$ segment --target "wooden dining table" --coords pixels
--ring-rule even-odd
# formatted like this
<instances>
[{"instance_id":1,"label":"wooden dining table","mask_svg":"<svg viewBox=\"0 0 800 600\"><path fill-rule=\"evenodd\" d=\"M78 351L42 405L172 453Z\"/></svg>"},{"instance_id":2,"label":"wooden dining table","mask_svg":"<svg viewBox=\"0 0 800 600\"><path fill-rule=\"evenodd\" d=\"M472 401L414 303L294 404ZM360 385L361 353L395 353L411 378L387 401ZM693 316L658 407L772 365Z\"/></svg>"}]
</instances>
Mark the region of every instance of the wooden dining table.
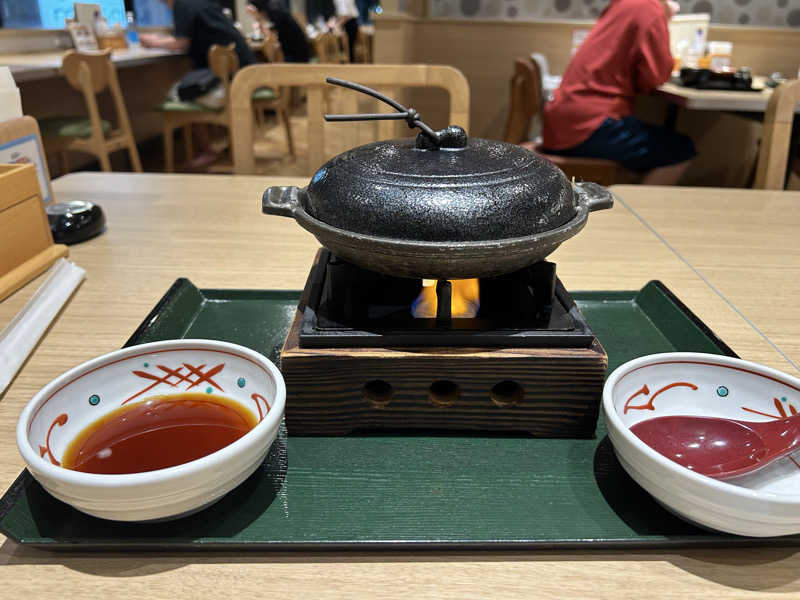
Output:
<instances>
[{"instance_id":1,"label":"wooden dining table","mask_svg":"<svg viewBox=\"0 0 800 600\"><path fill-rule=\"evenodd\" d=\"M799 596L798 548L780 545L682 549L548 549L533 551L488 550L338 551L228 551L200 549L193 552L41 550L0 537L0 596L7 598L301 598L404 597L468 598L499 597L572 598L690 597L773 598ZM260 215L260 194L268 184L303 184L305 180L271 177L102 173L76 173L53 181L56 201L87 200L100 204L107 216L108 230L94 239L70 247L70 259L88 271L86 278L0 400L0 492L8 488L25 466L15 444L15 423L24 405L50 379L85 360L120 347L177 277L187 277L200 288L301 289L319 245L315 239L289 219ZM725 189L617 186L615 208L593 213L585 229L552 255L565 286L571 290L636 290L658 278L740 356L798 376L800 360L800 279L796 273L800 260L800 193ZM41 277L0 303L0 327L6 325L37 289Z\"/></svg>"},{"instance_id":2,"label":"wooden dining table","mask_svg":"<svg viewBox=\"0 0 800 600\"><path fill-rule=\"evenodd\" d=\"M682 181L691 185L715 185L729 187L749 187L760 154L766 152L778 153L782 147L795 148L799 133L796 124L790 139L780 136L770 138L771 149L766 149L762 124L773 89L765 85L766 77L754 76L753 91L699 89L682 86L674 80L662 84L650 95L660 107L651 113L645 112L669 129L675 129L692 137L699 153L689 170L689 174ZM800 103L795 109L796 118L800 111Z\"/></svg>"},{"instance_id":3,"label":"wooden dining table","mask_svg":"<svg viewBox=\"0 0 800 600\"><path fill-rule=\"evenodd\" d=\"M765 78L757 77L754 81L754 91L698 89L684 86L671 81L663 84L654 91L653 95L663 98L671 103L681 107L694 110L723 111L751 113L764 113L772 93L772 89L764 85ZM796 110L800 114L800 105Z\"/></svg>"},{"instance_id":4,"label":"wooden dining table","mask_svg":"<svg viewBox=\"0 0 800 600\"><path fill-rule=\"evenodd\" d=\"M16 83L31 81L60 76L61 72L61 65L64 51L59 51L28 53L0 53L0 65L9 67ZM122 49L115 49L112 53L112 60L117 68L122 68L146 65L165 60L184 57L185 53L175 51L152 48L137 47Z\"/></svg>"}]
</instances>

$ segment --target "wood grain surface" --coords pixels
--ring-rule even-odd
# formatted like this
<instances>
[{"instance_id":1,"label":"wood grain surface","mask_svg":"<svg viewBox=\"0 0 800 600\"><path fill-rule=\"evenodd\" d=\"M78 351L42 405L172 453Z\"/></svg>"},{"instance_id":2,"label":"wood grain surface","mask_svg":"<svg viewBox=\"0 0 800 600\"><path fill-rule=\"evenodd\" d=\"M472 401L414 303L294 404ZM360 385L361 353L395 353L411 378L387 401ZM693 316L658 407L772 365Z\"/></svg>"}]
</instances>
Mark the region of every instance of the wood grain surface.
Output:
<instances>
[{"instance_id":1,"label":"wood grain surface","mask_svg":"<svg viewBox=\"0 0 800 600\"><path fill-rule=\"evenodd\" d=\"M478 598L482 597L591 598L676 597L783 598L800 596L797 551L791 548L719 549L680 552L392 553L152 553L84 554L39 552L0 538L0 593L4 598L97 597L148 598L308 598L395 597ZM71 250L72 259L87 270L88 277L0 401L0 486L5 490L24 466L14 444L16 419L24 404L52 377L89 358L120 347L176 277L185 276L201 287L300 289L319 244L290 220L260 215L259 193L268 185L304 183L296 179L177 175L75 174L55 181L58 200L84 199L98 202L108 214L108 232ZM561 247L553 257L568 290L640 289L649 279L660 279L741 356L797 374L789 358L799 358L796 266L800 247L796 235L798 194L728 190L622 187L615 189L622 200L612 210L593 213L584 232ZM0 304L0 324L6 324L36 289L41 277Z\"/></svg>"}]
</instances>

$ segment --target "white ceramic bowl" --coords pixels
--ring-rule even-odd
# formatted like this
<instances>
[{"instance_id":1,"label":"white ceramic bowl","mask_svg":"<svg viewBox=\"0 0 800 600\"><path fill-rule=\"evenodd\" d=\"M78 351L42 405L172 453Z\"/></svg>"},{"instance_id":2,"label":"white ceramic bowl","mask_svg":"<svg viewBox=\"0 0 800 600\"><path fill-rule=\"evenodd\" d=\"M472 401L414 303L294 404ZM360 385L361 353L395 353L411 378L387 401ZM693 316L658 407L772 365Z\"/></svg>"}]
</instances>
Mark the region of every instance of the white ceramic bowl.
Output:
<instances>
[{"instance_id":1,"label":"white ceramic bowl","mask_svg":"<svg viewBox=\"0 0 800 600\"><path fill-rule=\"evenodd\" d=\"M125 521L142 521L177 517L194 512L215 502L242 482L261 464L277 434L285 406L285 386L281 373L266 357L245 347L219 341L186 339L151 343L130 347L101 356L76 367L50 382L30 401L21 414L17 428L17 444L30 472L49 493L79 510L101 518ZM148 472L113 475L78 472L60 466L61 459L70 441L88 425L124 403L152 396L183 393L191 386L191 392L211 392L230 398L255 416L258 424L238 440L205 457L173 467Z\"/></svg>"},{"instance_id":2,"label":"white ceramic bowl","mask_svg":"<svg viewBox=\"0 0 800 600\"><path fill-rule=\"evenodd\" d=\"M603 393L603 407L607 430L619 461L631 477L665 507L684 518L705 527L740 535L766 537L800 533L800 453L787 457L751 474L725 481L716 480L690 471L653 450L630 431L630 427L643 420L668 415L694 415L727 417L741 420L767 421L800 411L800 379L752 362L721 356L696 353L667 353L645 356L621 365L607 379Z\"/></svg>"}]
</instances>

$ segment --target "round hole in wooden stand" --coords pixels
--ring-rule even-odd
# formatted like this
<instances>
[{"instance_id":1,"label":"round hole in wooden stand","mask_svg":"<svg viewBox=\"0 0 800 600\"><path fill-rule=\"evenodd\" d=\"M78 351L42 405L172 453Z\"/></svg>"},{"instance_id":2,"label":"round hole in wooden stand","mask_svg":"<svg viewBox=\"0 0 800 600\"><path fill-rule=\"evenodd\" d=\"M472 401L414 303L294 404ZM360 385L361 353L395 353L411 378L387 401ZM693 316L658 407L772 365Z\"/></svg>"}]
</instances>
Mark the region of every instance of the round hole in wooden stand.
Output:
<instances>
[{"instance_id":1,"label":"round hole in wooden stand","mask_svg":"<svg viewBox=\"0 0 800 600\"><path fill-rule=\"evenodd\" d=\"M457 384L451 381L445 380L439 380L430 385L429 392L429 400L436 406L443 407L450 406L456 402L460 396L460 390Z\"/></svg>"},{"instance_id":2,"label":"round hole in wooden stand","mask_svg":"<svg viewBox=\"0 0 800 600\"><path fill-rule=\"evenodd\" d=\"M362 397L369 402L373 407L380 408L387 406L391 401L394 391L391 385L382 379L371 380L365 383L362 390Z\"/></svg>"},{"instance_id":3,"label":"round hole in wooden stand","mask_svg":"<svg viewBox=\"0 0 800 600\"><path fill-rule=\"evenodd\" d=\"M497 406L504 407L510 407L516 405L522 400L523 394L523 389L518 382L510 380L503 380L492 387L490 394L492 400Z\"/></svg>"}]
</instances>

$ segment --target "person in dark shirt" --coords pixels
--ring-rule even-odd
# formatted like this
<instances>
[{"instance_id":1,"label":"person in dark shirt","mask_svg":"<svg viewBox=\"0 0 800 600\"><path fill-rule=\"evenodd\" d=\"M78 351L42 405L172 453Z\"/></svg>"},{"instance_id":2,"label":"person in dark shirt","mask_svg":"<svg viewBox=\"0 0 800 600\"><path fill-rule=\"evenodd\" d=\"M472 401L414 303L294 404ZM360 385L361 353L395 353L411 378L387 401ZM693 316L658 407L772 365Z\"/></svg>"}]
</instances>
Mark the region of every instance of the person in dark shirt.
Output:
<instances>
[{"instance_id":1,"label":"person in dark shirt","mask_svg":"<svg viewBox=\"0 0 800 600\"><path fill-rule=\"evenodd\" d=\"M208 50L214 44L226 45L234 42L241 67L254 63L255 59L244 38L229 19L223 14L221 6L213 0L162 0L173 11L175 36L156 34L141 34L140 38L142 46L184 51L188 53L196 68L204 68L208 66Z\"/></svg>"},{"instance_id":2,"label":"person in dark shirt","mask_svg":"<svg viewBox=\"0 0 800 600\"><path fill-rule=\"evenodd\" d=\"M140 35L141 44L146 47L153 47L186 52L190 57L196 69L208 68L208 55L210 47L215 44L227 45L233 42L241 67L253 64L255 59L245 40L230 20L223 14L221 6L213 0L161 0L173 11L175 35L150 34L146 33ZM192 137L199 154L187 165L192 170L201 169L208 166L217 159L218 155L211 146L208 128L205 124L194 124L192 128Z\"/></svg>"},{"instance_id":3,"label":"person in dark shirt","mask_svg":"<svg viewBox=\"0 0 800 600\"><path fill-rule=\"evenodd\" d=\"M305 6L306 16L308 23L316 27L323 25L330 19L336 15L333 0L306 0Z\"/></svg>"},{"instance_id":4,"label":"person in dark shirt","mask_svg":"<svg viewBox=\"0 0 800 600\"><path fill-rule=\"evenodd\" d=\"M264 18L269 20L277 34L279 43L286 62L293 63L309 63L310 53L306 34L294 18L282 5L279 0L249 0L249 7Z\"/></svg>"}]
</instances>

